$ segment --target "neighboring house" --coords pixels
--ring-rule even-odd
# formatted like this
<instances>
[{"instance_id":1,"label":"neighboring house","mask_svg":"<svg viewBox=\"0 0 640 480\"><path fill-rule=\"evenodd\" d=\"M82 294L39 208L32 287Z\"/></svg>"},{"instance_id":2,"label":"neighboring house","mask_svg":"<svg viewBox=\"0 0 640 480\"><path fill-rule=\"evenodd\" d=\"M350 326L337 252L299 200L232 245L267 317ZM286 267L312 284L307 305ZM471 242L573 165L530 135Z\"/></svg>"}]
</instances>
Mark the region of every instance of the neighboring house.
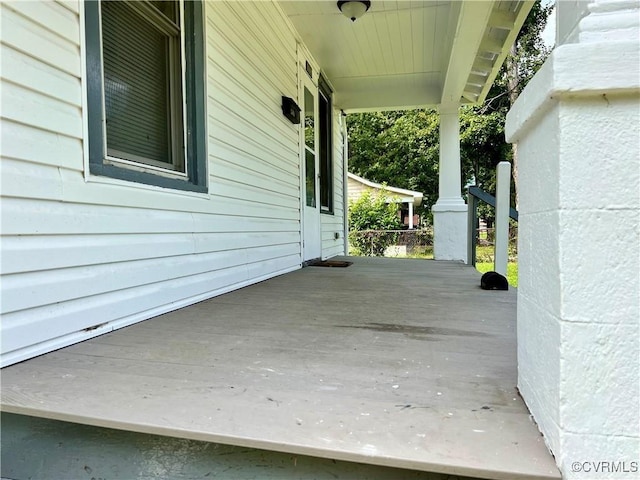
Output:
<instances>
[{"instance_id":1,"label":"neighboring house","mask_svg":"<svg viewBox=\"0 0 640 480\"><path fill-rule=\"evenodd\" d=\"M370 12L354 23L343 17L334 2L291 1L273 2L2 2L2 112L2 366L6 366L297 269L308 260L345 254L346 134L343 112L437 106L440 112L439 199L433 208L435 259L466 261L467 207L461 196L459 106L483 102L533 2L492 1L371 2ZM507 118L507 139L518 143L519 204L518 387L566 478L584 478L574 467L590 473L600 461L638 462L639 434L638 230L639 18L637 0L558 1L558 47L521 96Z\"/></svg>"},{"instance_id":2,"label":"neighboring house","mask_svg":"<svg viewBox=\"0 0 640 480\"><path fill-rule=\"evenodd\" d=\"M383 191L387 193L387 203L398 203L401 221L408 229L412 229L419 224L419 215L414 213L414 208L420 206L423 198L423 194L419 192L384 185L367 180L348 171L348 200L349 202L358 200L364 192L370 192L375 195L379 192Z\"/></svg>"}]
</instances>

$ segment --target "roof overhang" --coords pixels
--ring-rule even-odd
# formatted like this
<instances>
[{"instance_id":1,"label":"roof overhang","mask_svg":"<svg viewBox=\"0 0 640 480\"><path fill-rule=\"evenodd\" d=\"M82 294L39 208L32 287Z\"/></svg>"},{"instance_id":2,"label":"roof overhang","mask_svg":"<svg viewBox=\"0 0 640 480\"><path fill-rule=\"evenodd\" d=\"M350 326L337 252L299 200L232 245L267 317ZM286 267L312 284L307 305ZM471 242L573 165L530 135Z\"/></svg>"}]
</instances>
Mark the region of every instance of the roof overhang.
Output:
<instances>
[{"instance_id":1,"label":"roof overhang","mask_svg":"<svg viewBox=\"0 0 640 480\"><path fill-rule=\"evenodd\" d=\"M334 89L334 104L347 112L431 107L443 104L478 104L484 100L535 0L409 1L381 1L373 0L369 11L354 23L342 15L334 1L281 1L280 5L296 30L298 37L318 63L328 81Z\"/></svg>"},{"instance_id":2,"label":"roof overhang","mask_svg":"<svg viewBox=\"0 0 640 480\"><path fill-rule=\"evenodd\" d=\"M374 182L349 172L348 173L348 179L352 181L357 182L370 189L387 192L387 202L410 203L417 207L421 205L423 198L423 193L385 185Z\"/></svg>"}]
</instances>

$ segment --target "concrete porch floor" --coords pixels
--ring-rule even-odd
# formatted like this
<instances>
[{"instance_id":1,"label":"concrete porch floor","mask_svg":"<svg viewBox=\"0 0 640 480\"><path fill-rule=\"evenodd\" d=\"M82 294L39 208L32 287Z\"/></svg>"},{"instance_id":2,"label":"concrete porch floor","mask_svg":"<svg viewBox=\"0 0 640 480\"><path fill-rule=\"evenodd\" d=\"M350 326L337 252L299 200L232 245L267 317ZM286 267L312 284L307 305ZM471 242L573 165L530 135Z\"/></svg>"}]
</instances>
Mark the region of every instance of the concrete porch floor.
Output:
<instances>
[{"instance_id":1,"label":"concrete porch floor","mask_svg":"<svg viewBox=\"0 0 640 480\"><path fill-rule=\"evenodd\" d=\"M109 428L375 465L493 479L526 479L561 478L554 462L516 389L515 292L489 292L479 289L480 273L463 264L419 260L348 258L355 263L347 268L309 267L3 369L1 411Z\"/></svg>"}]
</instances>

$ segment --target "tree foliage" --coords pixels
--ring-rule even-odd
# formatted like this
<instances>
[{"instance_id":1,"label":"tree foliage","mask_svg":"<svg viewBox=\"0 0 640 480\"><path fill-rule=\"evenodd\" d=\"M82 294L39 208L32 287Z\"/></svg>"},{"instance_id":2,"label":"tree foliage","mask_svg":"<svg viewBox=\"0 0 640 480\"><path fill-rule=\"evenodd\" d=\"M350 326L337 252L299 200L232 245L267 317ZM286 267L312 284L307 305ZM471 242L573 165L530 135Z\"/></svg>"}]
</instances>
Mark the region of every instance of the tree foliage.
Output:
<instances>
[{"instance_id":1,"label":"tree foliage","mask_svg":"<svg viewBox=\"0 0 640 480\"><path fill-rule=\"evenodd\" d=\"M497 112L504 117L528 82L535 74L545 61L551 50L544 42L541 35L547 23L548 18L553 8L553 4L543 4L538 0L533 6L518 35L494 83L484 104L479 110L479 114ZM517 144L512 144L510 159L512 166L512 188L513 204L517 207L518 187L518 171Z\"/></svg>"},{"instance_id":2,"label":"tree foliage","mask_svg":"<svg viewBox=\"0 0 640 480\"><path fill-rule=\"evenodd\" d=\"M378 183L386 183L392 186L423 192L424 198L418 213L423 217L429 217L431 206L437 201L439 160L439 113L434 110L412 110L401 112L386 112L355 114L348 116L349 146L350 150L349 167L351 172ZM491 188L496 164L509 156L509 146L505 143L503 130L504 118L498 111L480 115L475 109L467 107L460 110L461 137L462 186L473 183Z\"/></svg>"},{"instance_id":3,"label":"tree foliage","mask_svg":"<svg viewBox=\"0 0 640 480\"><path fill-rule=\"evenodd\" d=\"M549 17L554 7L552 3L544 5L538 0L533 6L519 33L507 59L503 65L494 86L502 91L507 90L508 103L501 107L509 109L526 85L540 68L550 53L551 48L545 44L542 38L542 33L546 26Z\"/></svg>"},{"instance_id":4,"label":"tree foliage","mask_svg":"<svg viewBox=\"0 0 640 480\"><path fill-rule=\"evenodd\" d=\"M401 112L383 112L355 114L347 116L349 139L349 170L372 181L421 192L425 195L423 202L430 207L437 199L438 175L438 130L439 118L435 112L427 110L414 110Z\"/></svg>"},{"instance_id":5,"label":"tree foliage","mask_svg":"<svg viewBox=\"0 0 640 480\"><path fill-rule=\"evenodd\" d=\"M365 230L396 230L401 228L400 221L398 215L398 204L387 201L388 196L384 189L374 194L367 191L362 194L358 200L350 202L348 218L349 220L349 229L358 231Z\"/></svg>"},{"instance_id":6,"label":"tree foliage","mask_svg":"<svg viewBox=\"0 0 640 480\"><path fill-rule=\"evenodd\" d=\"M366 231L399 230L401 226L398 214L398 204L388 201L389 196L384 189L373 194L366 190L357 201L350 202L348 218L349 222L349 237L350 243L356 250L355 254L374 256L382 256L386 248L394 243L396 237L395 233L374 234Z\"/></svg>"}]
</instances>

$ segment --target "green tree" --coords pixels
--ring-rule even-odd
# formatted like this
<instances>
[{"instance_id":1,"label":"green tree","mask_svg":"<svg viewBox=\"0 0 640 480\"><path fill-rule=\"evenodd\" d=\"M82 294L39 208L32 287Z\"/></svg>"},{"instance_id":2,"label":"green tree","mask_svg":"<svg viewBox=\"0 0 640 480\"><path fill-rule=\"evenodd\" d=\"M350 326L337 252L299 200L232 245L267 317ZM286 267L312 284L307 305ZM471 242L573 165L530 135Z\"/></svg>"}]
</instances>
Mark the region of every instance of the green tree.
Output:
<instances>
[{"instance_id":1,"label":"green tree","mask_svg":"<svg viewBox=\"0 0 640 480\"><path fill-rule=\"evenodd\" d=\"M402 112L385 112L356 114L347 116L349 139L349 171L373 181L421 192L425 196L421 206L416 212L423 218L430 218L432 205L437 201L438 193L439 146L439 113L435 110L414 110ZM463 186L472 182L489 189L495 182L495 166L510 155L510 150L504 139L504 116L499 112L490 112L480 116L476 108L465 107L460 110L461 136L461 182Z\"/></svg>"},{"instance_id":2,"label":"green tree","mask_svg":"<svg viewBox=\"0 0 640 480\"><path fill-rule=\"evenodd\" d=\"M479 110L480 114L497 112L504 117L526 85L542 65L552 50L544 42L541 35L546 26L549 17L554 7L553 3L544 4L539 0L533 5L494 83L483 106ZM512 190L514 199L513 203L517 207L518 188L517 177L518 179L517 144L512 144L511 149L511 154L508 160L512 162Z\"/></svg>"},{"instance_id":3,"label":"green tree","mask_svg":"<svg viewBox=\"0 0 640 480\"><path fill-rule=\"evenodd\" d=\"M396 241L397 234L392 232L381 232L379 231L397 230L401 228L398 212L398 204L388 201L389 196L386 191L382 190L373 195L369 192L364 192L357 201L350 202L348 218L349 224L349 238L351 246L355 249L355 254L371 256L382 256L386 248Z\"/></svg>"},{"instance_id":4,"label":"green tree","mask_svg":"<svg viewBox=\"0 0 640 480\"><path fill-rule=\"evenodd\" d=\"M349 140L349 171L373 181L424 193L423 206L415 212L423 216L430 213L430 208L437 199L438 177L438 138L439 116L434 110L412 110L402 111L353 114L347 117Z\"/></svg>"}]
</instances>

